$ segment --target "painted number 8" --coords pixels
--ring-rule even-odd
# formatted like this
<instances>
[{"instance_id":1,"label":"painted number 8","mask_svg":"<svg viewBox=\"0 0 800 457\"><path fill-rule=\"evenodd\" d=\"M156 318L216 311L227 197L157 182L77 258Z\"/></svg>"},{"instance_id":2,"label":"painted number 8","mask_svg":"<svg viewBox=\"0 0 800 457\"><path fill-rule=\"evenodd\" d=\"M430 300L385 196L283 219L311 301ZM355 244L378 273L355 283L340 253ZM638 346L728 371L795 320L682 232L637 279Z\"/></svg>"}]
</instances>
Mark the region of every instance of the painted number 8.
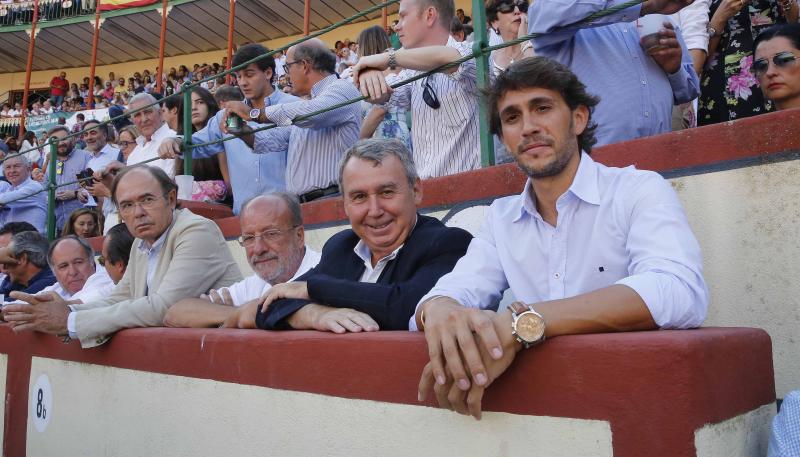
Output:
<instances>
[{"instance_id":1,"label":"painted number 8","mask_svg":"<svg viewBox=\"0 0 800 457\"><path fill-rule=\"evenodd\" d=\"M40 389L38 389L37 397L38 403L37 401L36 409L37 417L40 418L46 418L46 409L42 403L43 399L43 391L40 387Z\"/></svg>"}]
</instances>

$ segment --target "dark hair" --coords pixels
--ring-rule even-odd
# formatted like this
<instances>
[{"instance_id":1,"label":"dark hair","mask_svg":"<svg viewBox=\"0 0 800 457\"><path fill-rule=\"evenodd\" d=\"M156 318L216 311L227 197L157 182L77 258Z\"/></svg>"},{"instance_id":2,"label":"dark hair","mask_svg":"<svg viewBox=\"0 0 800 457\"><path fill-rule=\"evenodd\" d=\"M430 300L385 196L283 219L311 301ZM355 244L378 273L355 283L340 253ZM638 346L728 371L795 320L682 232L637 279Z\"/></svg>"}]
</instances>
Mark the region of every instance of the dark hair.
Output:
<instances>
[{"instance_id":1,"label":"dark hair","mask_svg":"<svg viewBox=\"0 0 800 457\"><path fill-rule=\"evenodd\" d=\"M198 94L208 107L208 116L204 122L204 124L220 110L219 106L213 95L206 89L201 87L196 87L194 93ZM183 101L183 97L180 97L179 100L177 116L177 124L176 133L180 135L184 135L183 128L183 118L184 114ZM193 125L192 130L193 134L196 130Z\"/></svg>"},{"instance_id":2,"label":"dark hair","mask_svg":"<svg viewBox=\"0 0 800 457\"><path fill-rule=\"evenodd\" d=\"M390 40L384 29L380 26L376 25L365 29L361 31L357 38L357 43L360 56L367 56L382 53L391 46Z\"/></svg>"},{"instance_id":3,"label":"dark hair","mask_svg":"<svg viewBox=\"0 0 800 457\"><path fill-rule=\"evenodd\" d=\"M240 47L233 56L231 63L232 68L238 66L255 58L270 53L269 49L258 43L252 43ZM275 66L276 66L274 58L270 55L259 60L253 63L263 72L267 70L268 68L272 70L272 75L269 80L271 84L275 74Z\"/></svg>"},{"instance_id":4,"label":"dark hair","mask_svg":"<svg viewBox=\"0 0 800 457\"><path fill-rule=\"evenodd\" d=\"M108 139L110 135L109 136L108 124L104 125L100 126L95 129L100 133L102 133L105 138ZM84 122L83 126L83 130L86 131L88 126L96 124L97 126L101 122L95 119L91 119Z\"/></svg>"},{"instance_id":5,"label":"dark hair","mask_svg":"<svg viewBox=\"0 0 800 457\"><path fill-rule=\"evenodd\" d=\"M19 233L27 231L38 231L32 224L22 221L16 221L14 222L9 222L4 225L0 229L0 235L11 234L13 235Z\"/></svg>"},{"instance_id":6,"label":"dark hair","mask_svg":"<svg viewBox=\"0 0 800 457\"><path fill-rule=\"evenodd\" d=\"M73 226L78 217L89 214L94 219L95 225L95 233L91 236L97 236L101 235L101 218L97 211L89 208L78 208L71 213L66 224L64 226L62 230L62 236L76 235L76 233Z\"/></svg>"},{"instance_id":7,"label":"dark hair","mask_svg":"<svg viewBox=\"0 0 800 457\"><path fill-rule=\"evenodd\" d=\"M36 140L36 135L34 131L29 130L28 132L27 130L23 138L23 139L29 141L27 142L33 143L33 140Z\"/></svg>"},{"instance_id":8,"label":"dark hair","mask_svg":"<svg viewBox=\"0 0 800 457\"><path fill-rule=\"evenodd\" d=\"M129 262L130 253L134 240L125 223L119 223L113 227L107 232L106 236L109 240L107 247L107 254L106 261L112 263L119 263L121 260L126 267Z\"/></svg>"},{"instance_id":9,"label":"dark hair","mask_svg":"<svg viewBox=\"0 0 800 457\"><path fill-rule=\"evenodd\" d=\"M79 120L83 120L85 119L85 115L82 113L78 113L77 115L76 113L76 118Z\"/></svg>"},{"instance_id":10,"label":"dark hair","mask_svg":"<svg viewBox=\"0 0 800 457\"><path fill-rule=\"evenodd\" d=\"M308 61L315 71L331 74L336 73L336 55L331 51L318 43L306 41L295 46L294 51L294 57L295 61Z\"/></svg>"},{"instance_id":11,"label":"dark hair","mask_svg":"<svg viewBox=\"0 0 800 457\"><path fill-rule=\"evenodd\" d=\"M538 56L521 59L510 65L507 70L499 74L487 94L488 107L491 114L490 121L491 132L502 137L502 130L498 107L499 100L509 91L515 91L530 88L545 88L559 93L571 111L582 105L588 107L589 115L586 128L578 137L578 146L587 153L591 153L591 147L596 143L595 132L597 125L592 123L591 117L594 107L600 102L599 98L588 93L585 86L569 68L554 60L544 57Z\"/></svg>"},{"instance_id":12,"label":"dark hair","mask_svg":"<svg viewBox=\"0 0 800 457\"><path fill-rule=\"evenodd\" d=\"M800 24L792 23L794 24L780 24L772 26L764 30L758 35L753 44L753 50L755 51L761 42L778 37L783 37L789 40L796 49L800 49Z\"/></svg>"},{"instance_id":13,"label":"dark hair","mask_svg":"<svg viewBox=\"0 0 800 457\"><path fill-rule=\"evenodd\" d=\"M174 189L177 193L178 186L166 173L162 168L145 165L137 165L123 168L116 176L112 183L111 190L111 198L114 203L118 205L117 196L117 191L119 183L125 175L136 169L143 169L149 172L154 179L158 182L161 188L162 195L167 196Z\"/></svg>"},{"instance_id":14,"label":"dark hair","mask_svg":"<svg viewBox=\"0 0 800 457\"><path fill-rule=\"evenodd\" d=\"M182 96L176 95L171 95L173 96L168 96L161 99L160 103L162 107L166 107L168 110L177 109L180 111L180 107L182 99Z\"/></svg>"},{"instance_id":15,"label":"dark hair","mask_svg":"<svg viewBox=\"0 0 800 457\"><path fill-rule=\"evenodd\" d=\"M486 14L486 18L490 25L494 21L498 19L498 6L504 2L504 0L485 0L484 3Z\"/></svg>"},{"instance_id":16,"label":"dark hair","mask_svg":"<svg viewBox=\"0 0 800 457\"><path fill-rule=\"evenodd\" d=\"M56 125L48 130L47 132L47 136L49 137L53 135L55 133L61 131L66 132L69 136L70 132L70 129L63 125Z\"/></svg>"},{"instance_id":17,"label":"dark hair","mask_svg":"<svg viewBox=\"0 0 800 457\"><path fill-rule=\"evenodd\" d=\"M464 26L462 22L457 18L454 17L451 22L450 30L450 34L453 35L460 32L464 32Z\"/></svg>"},{"instance_id":18,"label":"dark hair","mask_svg":"<svg viewBox=\"0 0 800 457\"><path fill-rule=\"evenodd\" d=\"M49 247L48 241L39 233L35 231L25 231L12 235L13 246L11 252L15 258L19 258L23 253L26 254L28 261L38 268L43 269L48 265L47 260L47 254Z\"/></svg>"},{"instance_id":19,"label":"dark hair","mask_svg":"<svg viewBox=\"0 0 800 457\"><path fill-rule=\"evenodd\" d=\"M240 101L243 99L243 95L239 87L223 84L218 87L214 94L215 99L220 103L230 101Z\"/></svg>"},{"instance_id":20,"label":"dark hair","mask_svg":"<svg viewBox=\"0 0 800 457\"><path fill-rule=\"evenodd\" d=\"M419 9L422 10L429 7L435 8L438 14L439 24L446 29L449 30L451 22L455 15L454 0L416 0Z\"/></svg>"}]
</instances>

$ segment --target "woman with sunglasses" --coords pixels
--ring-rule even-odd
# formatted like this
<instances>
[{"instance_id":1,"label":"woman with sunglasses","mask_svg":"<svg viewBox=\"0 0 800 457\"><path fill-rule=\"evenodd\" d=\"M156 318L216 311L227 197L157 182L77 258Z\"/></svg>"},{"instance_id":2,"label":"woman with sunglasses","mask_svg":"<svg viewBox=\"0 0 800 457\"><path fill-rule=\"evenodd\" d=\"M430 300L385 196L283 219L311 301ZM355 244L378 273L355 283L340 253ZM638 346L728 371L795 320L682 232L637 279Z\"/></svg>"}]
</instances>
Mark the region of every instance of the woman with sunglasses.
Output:
<instances>
[{"instance_id":1,"label":"woman with sunglasses","mask_svg":"<svg viewBox=\"0 0 800 457\"><path fill-rule=\"evenodd\" d=\"M485 0L487 19L493 30L502 38L504 43L526 35L528 29L527 12L529 4L527 0ZM533 47L530 41L525 42L497 50L492 52L491 57L493 73L499 74L515 61L525 57L530 57L534 55Z\"/></svg>"},{"instance_id":2,"label":"woman with sunglasses","mask_svg":"<svg viewBox=\"0 0 800 457\"><path fill-rule=\"evenodd\" d=\"M708 55L701 81L701 93L699 101L698 125L707 125L746 117L771 111L772 107L757 86L757 81L750 69L753 61L754 41L762 30L779 23L796 23L798 19L798 9L797 0L712 0L709 13L709 21L707 29L709 33Z\"/></svg>"},{"instance_id":3,"label":"woman with sunglasses","mask_svg":"<svg viewBox=\"0 0 800 457\"><path fill-rule=\"evenodd\" d=\"M754 42L755 53L751 70L757 79L765 98L773 102L777 110L800 108L800 64L797 59L800 55L800 24L785 24L772 27L761 33Z\"/></svg>"}]
</instances>

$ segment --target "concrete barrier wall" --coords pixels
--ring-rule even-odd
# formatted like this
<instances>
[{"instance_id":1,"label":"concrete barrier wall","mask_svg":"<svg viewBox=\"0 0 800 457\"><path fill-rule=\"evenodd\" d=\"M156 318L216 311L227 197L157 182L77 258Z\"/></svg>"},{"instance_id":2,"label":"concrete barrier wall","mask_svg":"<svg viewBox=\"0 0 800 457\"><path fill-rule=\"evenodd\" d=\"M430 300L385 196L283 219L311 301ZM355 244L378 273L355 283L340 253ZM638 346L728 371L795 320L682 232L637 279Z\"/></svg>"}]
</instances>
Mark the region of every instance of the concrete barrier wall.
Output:
<instances>
[{"instance_id":1,"label":"concrete barrier wall","mask_svg":"<svg viewBox=\"0 0 800 457\"><path fill-rule=\"evenodd\" d=\"M421 455L505 456L531 454L554 456L716 456L721 443L736 456L760 456L766 448L768 423L775 411L769 336L761 330L737 328L556 337L535 350L522 352L510 370L488 389L484 401L485 416L480 422L416 401L416 386L428 354L423 334L407 332L337 335L318 332L275 332L217 329L136 329L121 331L104 347L87 350L49 336L30 334L16 335L6 327L0 327L0 349L16 369L8 384L4 456L138 456L142 455L207 456L232 455L328 456Z\"/></svg>"}]
</instances>

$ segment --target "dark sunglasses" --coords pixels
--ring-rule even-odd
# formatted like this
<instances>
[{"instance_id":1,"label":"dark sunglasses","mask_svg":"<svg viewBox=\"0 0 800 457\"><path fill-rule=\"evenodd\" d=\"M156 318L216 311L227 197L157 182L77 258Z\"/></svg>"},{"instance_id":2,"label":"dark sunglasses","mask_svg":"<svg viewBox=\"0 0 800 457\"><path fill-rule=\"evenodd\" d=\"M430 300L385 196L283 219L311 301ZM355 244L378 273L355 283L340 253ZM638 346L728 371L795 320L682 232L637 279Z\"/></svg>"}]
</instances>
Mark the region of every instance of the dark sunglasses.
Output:
<instances>
[{"instance_id":1,"label":"dark sunglasses","mask_svg":"<svg viewBox=\"0 0 800 457\"><path fill-rule=\"evenodd\" d=\"M789 51L785 51L777 54L772 57L772 61L777 68L781 68L795 64L797 57ZM757 76L761 76L766 73L769 67L769 61L767 58L764 58L753 61L750 69L753 74Z\"/></svg>"},{"instance_id":2,"label":"dark sunglasses","mask_svg":"<svg viewBox=\"0 0 800 457\"><path fill-rule=\"evenodd\" d=\"M504 1L497 4L497 12L507 14L513 12L515 7L519 8L520 12L526 13L530 4L526 1L522 0L515 1Z\"/></svg>"},{"instance_id":3,"label":"dark sunglasses","mask_svg":"<svg viewBox=\"0 0 800 457\"><path fill-rule=\"evenodd\" d=\"M438 109L441 105L439 100L435 92L429 83L429 79L427 77L425 80L423 94L423 100L430 108L434 109Z\"/></svg>"}]
</instances>

